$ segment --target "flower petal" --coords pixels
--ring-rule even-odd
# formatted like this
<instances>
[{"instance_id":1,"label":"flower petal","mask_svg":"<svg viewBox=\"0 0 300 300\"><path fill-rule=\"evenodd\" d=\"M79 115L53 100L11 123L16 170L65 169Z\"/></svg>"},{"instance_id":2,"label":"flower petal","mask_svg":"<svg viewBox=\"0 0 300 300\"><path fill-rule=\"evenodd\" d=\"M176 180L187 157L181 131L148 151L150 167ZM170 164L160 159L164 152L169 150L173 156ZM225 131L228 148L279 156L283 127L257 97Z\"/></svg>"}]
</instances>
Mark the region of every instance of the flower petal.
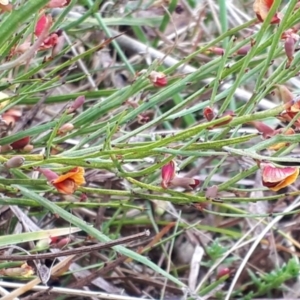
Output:
<instances>
[{"instance_id":1,"label":"flower petal","mask_svg":"<svg viewBox=\"0 0 300 300\"><path fill-rule=\"evenodd\" d=\"M192 190L196 188L200 183L201 182L197 179L185 177L177 177L177 176L173 178L171 182L170 182L173 187L182 187L186 189L187 190Z\"/></svg>"},{"instance_id":2,"label":"flower petal","mask_svg":"<svg viewBox=\"0 0 300 300\"><path fill-rule=\"evenodd\" d=\"M175 176L176 172L176 165L174 161L172 159L171 161L162 167L161 172L162 181L161 186L165 189L167 189L171 181Z\"/></svg>"},{"instance_id":3,"label":"flower petal","mask_svg":"<svg viewBox=\"0 0 300 300\"><path fill-rule=\"evenodd\" d=\"M262 22L266 19L269 12L273 4L274 0L256 0L253 5L254 12L256 13L258 19ZM281 18L280 14L277 13L272 17L271 24L275 24L280 22Z\"/></svg>"},{"instance_id":4,"label":"flower petal","mask_svg":"<svg viewBox=\"0 0 300 300\"><path fill-rule=\"evenodd\" d=\"M261 133L263 133L262 134L264 138L268 138L274 135L275 134L275 130L270 127L264 123L259 121L252 121L248 123L252 125Z\"/></svg>"},{"instance_id":5,"label":"flower petal","mask_svg":"<svg viewBox=\"0 0 300 300\"><path fill-rule=\"evenodd\" d=\"M72 179L77 185L81 185L85 183L84 174L84 169L81 167L76 167L65 174L61 175L50 183L54 184L62 182L63 182L68 179Z\"/></svg>"},{"instance_id":6,"label":"flower petal","mask_svg":"<svg viewBox=\"0 0 300 300\"><path fill-rule=\"evenodd\" d=\"M73 181L75 180L69 179L65 179L64 181L56 182L52 182L52 184L60 193L65 194L73 194L77 188L79 186Z\"/></svg>"},{"instance_id":7,"label":"flower petal","mask_svg":"<svg viewBox=\"0 0 300 300\"><path fill-rule=\"evenodd\" d=\"M273 165L269 163L261 163L260 166L262 169L262 179L263 185L274 191L277 191L293 183L297 178L299 174L299 168L295 167L286 167L282 168L276 167Z\"/></svg>"}]
</instances>

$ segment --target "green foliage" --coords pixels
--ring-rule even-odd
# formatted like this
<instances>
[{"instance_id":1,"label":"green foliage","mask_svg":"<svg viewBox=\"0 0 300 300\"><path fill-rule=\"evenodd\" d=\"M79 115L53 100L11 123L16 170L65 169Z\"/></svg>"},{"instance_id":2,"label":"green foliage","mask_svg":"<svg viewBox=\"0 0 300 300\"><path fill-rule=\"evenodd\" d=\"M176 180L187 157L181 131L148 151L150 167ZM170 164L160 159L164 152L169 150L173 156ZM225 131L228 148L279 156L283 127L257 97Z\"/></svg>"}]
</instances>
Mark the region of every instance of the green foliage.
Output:
<instances>
[{"instance_id":1,"label":"green foliage","mask_svg":"<svg viewBox=\"0 0 300 300\"><path fill-rule=\"evenodd\" d=\"M248 294L248 297L255 297L263 295L270 292L275 289L280 289L283 283L293 278L297 278L300 270L300 266L297 260L291 257L288 262L281 267L274 270L267 274L262 274L258 276L250 270L247 270L251 278L252 282L256 287L252 292Z\"/></svg>"},{"instance_id":2,"label":"green foliage","mask_svg":"<svg viewBox=\"0 0 300 300\"><path fill-rule=\"evenodd\" d=\"M293 52L293 57L287 57L285 34L299 23L300 9L295 9L298 0L274 1L264 22L258 23L254 12L247 1L239 1L246 6L242 10L232 1L210 1L210 6L202 6L204 1L184 0L182 24L176 10L180 1L128 1L72 0L67 7L54 11L45 7L47 0L12 1L13 11L0 13L0 92L0 113L2 117L13 108L22 112L12 125L5 126L0 121L0 146L7 146L28 136L33 150L11 149L0 153L0 213L5 212L0 217L0 245L7 247L11 245L34 246L37 240L79 232L100 242L107 242L125 235L151 228L154 244L149 245L148 239L139 250L120 244L107 251L107 262L115 261L117 253L131 259L133 267L126 262L125 267L130 266L132 273L142 265L143 276L160 274L156 279L163 287L159 298L164 299L165 294L192 286L191 295L213 296L228 300L235 296L245 300L272 295L273 291L279 292L288 281L298 276L299 266L295 259L289 259L283 267L258 275L249 270L250 282L240 282L241 289L236 287L241 271L264 236L254 231L255 222L249 226L245 219L260 222L270 231L286 215L299 213L298 204L299 189L296 183L291 182L278 192L271 189L278 183L273 177L269 185L263 181L261 162L271 162L277 168L285 166L299 167L298 147L300 139L299 128L299 111L283 121L278 116L290 109L284 95L276 96L271 95L278 85L285 86L294 98L299 89L300 51ZM53 15L52 33L62 32L66 42L60 50L31 48L39 38L33 33L42 12ZM187 258L194 257L193 249L189 253L174 241L191 228L196 232L195 236L207 235L208 244L196 241L205 248L205 253L199 262L201 272L196 274ZM62 175L80 167L84 168L86 184L79 184L67 197L53 180L38 173L39 167ZM67 109L78 96L85 96L85 102L76 112L68 113ZM260 131L253 125L256 120L272 126L270 135ZM226 277L215 278L221 264L235 271ZM24 164L8 169L6 163L17 156L23 156ZM173 160L178 168L171 174L164 175L162 169ZM77 261L83 269L90 268L90 253L85 253L85 257ZM258 201L272 203L275 212L270 216L269 210L260 209ZM297 245L291 233L288 238L284 230L277 230L275 234ZM150 75L163 75L166 80L160 87ZM277 11L283 13L279 24L269 24ZM73 126L72 131L62 134L58 131L65 123ZM245 257L240 257L238 250L242 243L248 250ZM178 252L184 252L183 267L177 265ZM282 209L275 205L286 198L287 207ZM242 55L237 52L244 46L249 46L248 52ZM6 262L0 265L2 269L17 266ZM284 143L280 150L269 150L279 143ZM285 135L288 128L295 128L295 134ZM191 236L187 235L192 247L197 243ZM29 48L22 53L17 51L21 45ZM208 119L205 112L209 107L213 112ZM212 196L207 194L214 185L216 191ZM164 186L162 177L168 177L170 182ZM174 185L174 178L186 184ZM24 232L19 232L19 223L23 225ZM152 256L144 256L151 249ZM93 257L91 266L97 265ZM292 33L298 36L297 27ZM253 291L244 292L249 286ZM219 238L211 239L217 233ZM236 261L242 262L237 268ZM185 268L183 275L180 268Z\"/></svg>"},{"instance_id":3,"label":"green foliage","mask_svg":"<svg viewBox=\"0 0 300 300\"><path fill-rule=\"evenodd\" d=\"M220 258L228 249L228 247L224 247L219 239L215 239L217 240L213 240L212 242L206 249L207 254L208 254L213 262Z\"/></svg>"}]
</instances>

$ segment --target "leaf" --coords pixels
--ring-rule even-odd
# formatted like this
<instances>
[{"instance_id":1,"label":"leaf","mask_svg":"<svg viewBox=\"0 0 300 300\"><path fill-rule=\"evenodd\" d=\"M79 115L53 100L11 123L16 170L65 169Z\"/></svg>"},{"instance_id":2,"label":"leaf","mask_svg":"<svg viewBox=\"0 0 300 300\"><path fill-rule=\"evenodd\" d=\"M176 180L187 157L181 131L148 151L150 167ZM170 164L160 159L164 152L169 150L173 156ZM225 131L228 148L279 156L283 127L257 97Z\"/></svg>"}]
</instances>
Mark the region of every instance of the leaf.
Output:
<instances>
[{"instance_id":1,"label":"leaf","mask_svg":"<svg viewBox=\"0 0 300 300\"><path fill-rule=\"evenodd\" d=\"M67 228L58 228L40 231L34 232L29 232L17 234L12 235L0 236L0 247L31 241L33 241L47 238L57 236L62 236L81 231L81 229L74 227L69 227Z\"/></svg>"}]
</instances>

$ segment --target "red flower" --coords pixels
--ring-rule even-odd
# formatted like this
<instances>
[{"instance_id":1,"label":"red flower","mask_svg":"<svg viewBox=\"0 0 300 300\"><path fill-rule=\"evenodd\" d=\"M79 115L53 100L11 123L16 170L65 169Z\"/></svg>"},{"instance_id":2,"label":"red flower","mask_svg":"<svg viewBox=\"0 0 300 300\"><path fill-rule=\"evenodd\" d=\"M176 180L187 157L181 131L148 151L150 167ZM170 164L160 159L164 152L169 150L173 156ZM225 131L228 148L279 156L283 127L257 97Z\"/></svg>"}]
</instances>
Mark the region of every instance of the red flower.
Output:
<instances>
[{"instance_id":1,"label":"red flower","mask_svg":"<svg viewBox=\"0 0 300 300\"><path fill-rule=\"evenodd\" d=\"M161 184L164 189L166 189L170 187L182 187L186 189L187 190L192 190L196 188L200 183L201 182L197 179L185 177L180 177L176 176L176 165L174 161L173 160L163 166L161 172L162 180Z\"/></svg>"},{"instance_id":2,"label":"red flower","mask_svg":"<svg viewBox=\"0 0 300 300\"><path fill-rule=\"evenodd\" d=\"M41 35L46 28L50 28L53 22L52 19L51 15L47 15L43 14L39 19L37 22L35 29L35 34L38 38ZM49 34L48 35L40 46L38 50L40 51L48 49L53 47L58 43L58 39L60 35L60 33L58 32L53 32Z\"/></svg>"},{"instance_id":3,"label":"red flower","mask_svg":"<svg viewBox=\"0 0 300 300\"><path fill-rule=\"evenodd\" d=\"M262 22L266 19L269 12L273 4L274 0L255 0L254 5L253 3L253 8L259 21ZM280 22L281 18L281 14L279 13L275 13L271 20L271 24L276 24Z\"/></svg>"},{"instance_id":4,"label":"red flower","mask_svg":"<svg viewBox=\"0 0 300 300\"><path fill-rule=\"evenodd\" d=\"M52 22L50 17L47 17L44 13L38 20L35 27L35 32L34 32L37 37L39 37L42 33L48 23Z\"/></svg>"},{"instance_id":5,"label":"red flower","mask_svg":"<svg viewBox=\"0 0 300 300\"><path fill-rule=\"evenodd\" d=\"M204 117L208 120L206 121L211 121L215 118L215 114L212 108L208 106L209 107L205 107L203 111L203 113Z\"/></svg>"},{"instance_id":6,"label":"red flower","mask_svg":"<svg viewBox=\"0 0 300 300\"><path fill-rule=\"evenodd\" d=\"M174 161L172 159L171 161L162 167L161 174L162 178L162 182L161 184L164 189L167 189L170 184L170 183L175 176L176 174L176 166Z\"/></svg>"},{"instance_id":7,"label":"red flower","mask_svg":"<svg viewBox=\"0 0 300 300\"><path fill-rule=\"evenodd\" d=\"M270 190L275 191L282 189L295 182L299 174L299 168L295 167L277 167L273 165L270 163L266 163L260 162L259 165L262 172L262 184L270 189Z\"/></svg>"}]
</instances>

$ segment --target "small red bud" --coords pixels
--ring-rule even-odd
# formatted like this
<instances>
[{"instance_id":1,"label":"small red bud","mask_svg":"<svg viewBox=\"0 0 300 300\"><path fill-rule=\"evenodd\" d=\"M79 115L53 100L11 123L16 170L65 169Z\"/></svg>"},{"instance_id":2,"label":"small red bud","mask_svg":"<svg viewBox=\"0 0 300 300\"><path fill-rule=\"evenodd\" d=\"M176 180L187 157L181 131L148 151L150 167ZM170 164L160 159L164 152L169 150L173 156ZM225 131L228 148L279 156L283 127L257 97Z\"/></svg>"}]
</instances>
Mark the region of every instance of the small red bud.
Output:
<instances>
[{"instance_id":1,"label":"small red bud","mask_svg":"<svg viewBox=\"0 0 300 300\"><path fill-rule=\"evenodd\" d=\"M10 146L11 146L13 150L17 150L22 149L27 145L28 145L30 141L30 137L28 136L25 137L10 144Z\"/></svg>"},{"instance_id":2,"label":"small red bud","mask_svg":"<svg viewBox=\"0 0 300 300\"><path fill-rule=\"evenodd\" d=\"M172 179L175 177L176 173L176 165L174 161L172 159L171 161L162 167L161 171L161 175L162 179L161 186L165 189L167 189Z\"/></svg>"},{"instance_id":3,"label":"small red bud","mask_svg":"<svg viewBox=\"0 0 300 300\"><path fill-rule=\"evenodd\" d=\"M35 29L35 34L38 38L40 36L46 26L48 22L48 19L46 15L44 13L39 19L37 22Z\"/></svg>"},{"instance_id":4,"label":"small red bud","mask_svg":"<svg viewBox=\"0 0 300 300\"><path fill-rule=\"evenodd\" d=\"M162 87L166 86L168 82L167 79L166 75L164 73L155 71L151 71L149 75L149 78L151 82L152 82L154 86L158 87Z\"/></svg>"},{"instance_id":5,"label":"small red bud","mask_svg":"<svg viewBox=\"0 0 300 300\"><path fill-rule=\"evenodd\" d=\"M211 121L215 118L215 114L212 108L210 107L205 107L203 111L204 117L208 120L206 121Z\"/></svg>"}]
</instances>

